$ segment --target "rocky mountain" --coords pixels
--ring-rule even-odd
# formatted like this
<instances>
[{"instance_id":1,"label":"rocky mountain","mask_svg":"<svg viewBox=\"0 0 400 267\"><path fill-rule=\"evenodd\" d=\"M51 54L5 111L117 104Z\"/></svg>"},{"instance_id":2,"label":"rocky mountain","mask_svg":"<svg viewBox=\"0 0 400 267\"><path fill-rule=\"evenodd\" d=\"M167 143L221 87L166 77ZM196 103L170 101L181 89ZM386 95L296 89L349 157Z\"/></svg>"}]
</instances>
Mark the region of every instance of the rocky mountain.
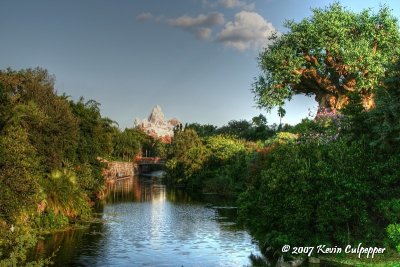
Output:
<instances>
[{"instance_id":1,"label":"rocky mountain","mask_svg":"<svg viewBox=\"0 0 400 267\"><path fill-rule=\"evenodd\" d=\"M179 120L175 118L168 120L166 120L161 108L158 104L152 110L148 118L146 119L140 119L136 118L134 123L136 127L142 129L146 133L151 136L155 138L160 139L164 142L169 143L174 135L174 130L173 132L174 127L180 124Z\"/></svg>"}]
</instances>

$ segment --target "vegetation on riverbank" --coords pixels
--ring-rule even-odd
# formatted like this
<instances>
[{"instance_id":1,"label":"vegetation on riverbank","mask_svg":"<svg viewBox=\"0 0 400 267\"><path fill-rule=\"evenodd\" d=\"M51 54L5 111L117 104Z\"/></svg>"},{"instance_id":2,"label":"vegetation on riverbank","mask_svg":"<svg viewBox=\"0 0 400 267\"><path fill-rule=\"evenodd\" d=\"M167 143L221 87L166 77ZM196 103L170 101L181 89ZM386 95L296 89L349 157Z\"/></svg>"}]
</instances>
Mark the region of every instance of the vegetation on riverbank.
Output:
<instances>
[{"instance_id":1,"label":"vegetation on riverbank","mask_svg":"<svg viewBox=\"0 0 400 267\"><path fill-rule=\"evenodd\" d=\"M322 261L340 265L354 266L359 267L400 267L400 257L398 253L394 251L390 251L380 255L375 255L375 257L366 259L367 258L358 258L358 255L352 255L346 254L325 256L319 257Z\"/></svg>"},{"instance_id":2,"label":"vegetation on riverbank","mask_svg":"<svg viewBox=\"0 0 400 267\"><path fill-rule=\"evenodd\" d=\"M314 246L321 244L340 247L362 243L371 246L385 247L393 256L400 252L400 169L400 90L400 76L399 51L397 43L399 36L397 21L387 8L382 8L376 15L366 10L357 15L335 3L328 8L315 10L312 18L297 23L289 22L289 32L278 38L260 55L260 66L266 74L255 83L254 91L258 105L262 107L282 106L284 100L297 93L314 94L321 105L315 120L306 119L297 125L273 128L275 135L253 140L243 135L243 130L229 137L218 135L216 127L193 125L203 137L199 138L194 130L189 130L179 133L173 143L174 150L167 165L167 170L171 177L187 177L185 183L206 191L210 189L222 194L227 193L238 195L239 214L242 221L260 242L263 251L268 248L279 252L283 245ZM242 150L236 150L229 143L242 144ZM215 138L223 144L224 149L213 144ZM227 156L219 159L218 155L228 150ZM314 32L325 32L320 35L310 34ZM229 190L222 190L227 184ZM211 183L216 187L206 187Z\"/></svg>"},{"instance_id":3,"label":"vegetation on riverbank","mask_svg":"<svg viewBox=\"0 0 400 267\"><path fill-rule=\"evenodd\" d=\"M362 243L368 246L386 247L394 255L400 250L400 89L399 32L397 22L385 7L376 14L366 11L356 14L335 3L328 8L314 10L313 17L297 23L288 22L289 32L273 38L270 46L260 55L259 64L265 74L256 81L253 88L258 106L268 108L279 106L280 117L285 116L282 107L285 100L298 93L315 96L321 107L315 119L306 119L294 126L269 126L263 114L248 121L232 121L220 128L211 125L189 124L183 129L176 129L175 136L170 146L153 140L137 129L126 129L121 132L112 120L101 116L98 102L71 99L55 92L53 79L44 69L0 71L0 265L20 265L26 263L26 250L35 244L38 232L44 229L58 229L91 216L91 206L103 188L102 164L97 157L126 160L132 158L144 148L152 150L161 157L167 157L166 170L169 183L208 193L212 192L237 198L240 219L259 241L263 250L280 251L283 245L314 246L321 244L342 247ZM44 260L36 264L41 265L49 262Z\"/></svg>"},{"instance_id":4,"label":"vegetation on riverbank","mask_svg":"<svg viewBox=\"0 0 400 267\"><path fill-rule=\"evenodd\" d=\"M315 246L319 244L334 246L356 245L360 243L387 248L393 254L399 246L399 170L400 160L399 153L399 121L400 109L398 103L400 82L396 79L388 78L384 89L376 94L376 108L366 113L357 98L341 114L323 113L314 120L306 119L294 127L285 126L285 132L279 131L271 138L256 143L233 137L218 135L200 138L193 129L188 128L184 131L177 133L170 150L170 158L166 166L169 179L176 183L205 192L213 192L224 195L238 196L239 213L241 220L261 243L263 251L268 247L278 250L285 244L302 244L302 246ZM391 77L396 77L400 66L395 66ZM385 128L368 126L377 125L384 121Z\"/></svg>"},{"instance_id":5,"label":"vegetation on riverbank","mask_svg":"<svg viewBox=\"0 0 400 267\"><path fill-rule=\"evenodd\" d=\"M261 67L265 72L271 66L265 63L276 60L285 47L300 44L301 54L288 60L298 67L302 67L304 71L291 81L292 85L285 84L294 90L306 89L306 93L315 94L320 101L320 109L314 121L304 121L290 130L294 135L292 139L281 143L273 142L268 144L268 153L259 156L252 164L246 191L239 196L241 218L265 247L273 247L278 250L284 245L314 246L321 243L330 246L356 245L360 243L400 250L399 212L400 208L399 173L400 159L399 141L400 131L399 51L396 40L400 37L397 21L387 8L382 8L376 15L366 10L357 15L335 3L327 8L315 10L312 18L305 19L299 23L288 23L290 31L267 49L260 56ZM274 84L266 84L264 88L257 87L259 105L271 105L286 95ZM327 90L318 95L313 86L304 88L305 84L320 83L323 79ZM265 94L275 89L283 93L278 100ZM300 35L305 34L298 44L283 41ZM319 31L325 30L325 34L315 35L306 34L312 29ZM276 68L272 75L289 75ZM323 102L324 98L328 99L333 95L332 103ZM344 49L350 49L356 58L346 53ZM376 27L367 32L367 27ZM364 31L372 34L363 35ZM376 72L371 76L370 70Z\"/></svg>"},{"instance_id":6,"label":"vegetation on riverbank","mask_svg":"<svg viewBox=\"0 0 400 267\"><path fill-rule=\"evenodd\" d=\"M105 186L102 170L105 166L99 161L98 157L113 159L133 157L143 146L150 145L151 140L143 133L133 129L127 129L121 133L114 122L101 116L99 104L92 100L86 101L82 98L77 101L70 100L68 96L56 94L54 87L54 79L46 70L38 68L18 71L8 69L0 72L0 266L25 265L27 248L35 245L38 233L48 230L60 229L83 220L90 219L92 212L91 206ZM39 261L37 265L42 265L49 261Z\"/></svg>"},{"instance_id":7,"label":"vegetation on riverbank","mask_svg":"<svg viewBox=\"0 0 400 267\"><path fill-rule=\"evenodd\" d=\"M227 195L237 191L241 181L243 163L248 155L248 149L245 142L234 138L222 135L211 136L201 139L193 129L188 128L183 131L176 133L170 148L170 157L166 164L167 176L168 181L173 184L186 186L188 188Z\"/></svg>"}]
</instances>

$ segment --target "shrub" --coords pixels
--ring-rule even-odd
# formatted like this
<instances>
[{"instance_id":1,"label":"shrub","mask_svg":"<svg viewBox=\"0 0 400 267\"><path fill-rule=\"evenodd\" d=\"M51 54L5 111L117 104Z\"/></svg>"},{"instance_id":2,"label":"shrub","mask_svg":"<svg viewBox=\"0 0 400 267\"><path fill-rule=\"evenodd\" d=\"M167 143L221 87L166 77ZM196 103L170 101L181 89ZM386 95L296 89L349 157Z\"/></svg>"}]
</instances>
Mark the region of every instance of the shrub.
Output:
<instances>
[{"instance_id":1,"label":"shrub","mask_svg":"<svg viewBox=\"0 0 400 267\"><path fill-rule=\"evenodd\" d=\"M382 226L384 222L377 220L382 214L378 204L378 200L391 199L395 193L388 190L395 182L383 178L374 176L368 169L372 169L381 164L373 158L373 154L369 152L368 145L362 142L349 143L343 139L324 144L314 141L278 145L265 156L256 159L256 165L263 167L254 169L250 174L248 188L239 198L239 213L241 219L259 239L270 245L280 246L285 243L292 244L313 245L320 243L339 245L350 244L360 241L379 242L383 240ZM365 162L371 164L366 167ZM383 174L382 169L378 173Z\"/></svg>"},{"instance_id":2,"label":"shrub","mask_svg":"<svg viewBox=\"0 0 400 267\"><path fill-rule=\"evenodd\" d=\"M386 229L388 236L393 243L399 253L400 251L400 224L390 224Z\"/></svg>"}]
</instances>

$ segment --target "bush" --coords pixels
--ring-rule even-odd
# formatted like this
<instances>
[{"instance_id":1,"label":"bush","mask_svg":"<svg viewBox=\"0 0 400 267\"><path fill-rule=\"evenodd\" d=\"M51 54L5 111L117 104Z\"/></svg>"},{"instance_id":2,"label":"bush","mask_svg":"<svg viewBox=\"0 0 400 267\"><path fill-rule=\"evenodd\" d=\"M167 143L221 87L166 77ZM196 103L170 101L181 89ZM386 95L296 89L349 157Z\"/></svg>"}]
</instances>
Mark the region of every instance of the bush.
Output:
<instances>
[{"instance_id":1,"label":"bush","mask_svg":"<svg viewBox=\"0 0 400 267\"><path fill-rule=\"evenodd\" d=\"M252 143L247 144L243 141L236 138L223 135L214 135L201 140L193 129L186 129L185 131L177 133L172 143L169 158L166 164L167 176L169 181L186 185L186 186L200 191L213 192L223 195L231 195L235 192L242 191L244 184L243 174L246 172L247 150L246 145L250 147L250 151L256 146Z\"/></svg>"},{"instance_id":2,"label":"bush","mask_svg":"<svg viewBox=\"0 0 400 267\"><path fill-rule=\"evenodd\" d=\"M27 254L35 245L37 241L36 233L32 232L32 229L26 225L20 223L18 226L10 225L12 226L6 224L0 220L0 266L29 266L36 267L47 266L51 264L51 259L54 255L54 253L52 257L38 260L39 261L27 262Z\"/></svg>"},{"instance_id":3,"label":"bush","mask_svg":"<svg viewBox=\"0 0 400 267\"><path fill-rule=\"evenodd\" d=\"M56 214L52 209L48 209L47 211L42 214L38 217L36 217L35 223L38 228L45 229L59 229L69 224L69 220L67 216L63 214L60 213Z\"/></svg>"},{"instance_id":4,"label":"bush","mask_svg":"<svg viewBox=\"0 0 400 267\"><path fill-rule=\"evenodd\" d=\"M337 245L354 244L361 241L372 243L381 243L385 235L381 230L388 221L380 219L385 211L379 201L392 199L398 193L398 189L393 188L396 183L395 174L387 171L383 163L376 159L369 149L369 145L361 141L348 143L345 139L341 139L321 145L318 141L283 144L277 146L264 157L257 157L255 165L263 167L254 169L250 174L248 188L239 198L239 211L241 219L259 239L270 245L280 246L286 243L291 244L314 245L318 243Z\"/></svg>"},{"instance_id":5,"label":"bush","mask_svg":"<svg viewBox=\"0 0 400 267\"><path fill-rule=\"evenodd\" d=\"M39 162L36 156L36 150L30 144L28 140L28 135L26 131L20 127L11 126L6 130L4 135L0 136L0 218L10 223L14 223L20 212L25 210L30 211L34 211L39 191Z\"/></svg>"},{"instance_id":6,"label":"bush","mask_svg":"<svg viewBox=\"0 0 400 267\"><path fill-rule=\"evenodd\" d=\"M47 214L52 218L51 214L64 216L72 219L84 217L88 217L91 213L89 205L89 200L87 196L79 186L76 175L73 171L66 169L61 171L57 170L52 172L48 179L44 181L43 185L45 196ZM62 217L54 220L56 222L62 221Z\"/></svg>"},{"instance_id":7,"label":"bush","mask_svg":"<svg viewBox=\"0 0 400 267\"><path fill-rule=\"evenodd\" d=\"M400 224L390 224L386 229L388 236L393 243L399 253L400 251Z\"/></svg>"}]
</instances>

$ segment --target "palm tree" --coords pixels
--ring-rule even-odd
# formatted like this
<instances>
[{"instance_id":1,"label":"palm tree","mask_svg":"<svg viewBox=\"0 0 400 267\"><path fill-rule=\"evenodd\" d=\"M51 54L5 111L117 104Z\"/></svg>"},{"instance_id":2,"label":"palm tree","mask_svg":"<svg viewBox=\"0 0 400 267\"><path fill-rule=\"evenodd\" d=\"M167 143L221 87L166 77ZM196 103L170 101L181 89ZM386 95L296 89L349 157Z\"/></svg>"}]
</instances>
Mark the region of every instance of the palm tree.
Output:
<instances>
[{"instance_id":1,"label":"palm tree","mask_svg":"<svg viewBox=\"0 0 400 267\"><path fill-rule=\"evenodd\" d=\"M286 114L286 111L281 105L278 109L278 115L280 118L279 128L281 128L281 124L282 125L281 123L282 119Z\"/></svg>"}]
</instances>

